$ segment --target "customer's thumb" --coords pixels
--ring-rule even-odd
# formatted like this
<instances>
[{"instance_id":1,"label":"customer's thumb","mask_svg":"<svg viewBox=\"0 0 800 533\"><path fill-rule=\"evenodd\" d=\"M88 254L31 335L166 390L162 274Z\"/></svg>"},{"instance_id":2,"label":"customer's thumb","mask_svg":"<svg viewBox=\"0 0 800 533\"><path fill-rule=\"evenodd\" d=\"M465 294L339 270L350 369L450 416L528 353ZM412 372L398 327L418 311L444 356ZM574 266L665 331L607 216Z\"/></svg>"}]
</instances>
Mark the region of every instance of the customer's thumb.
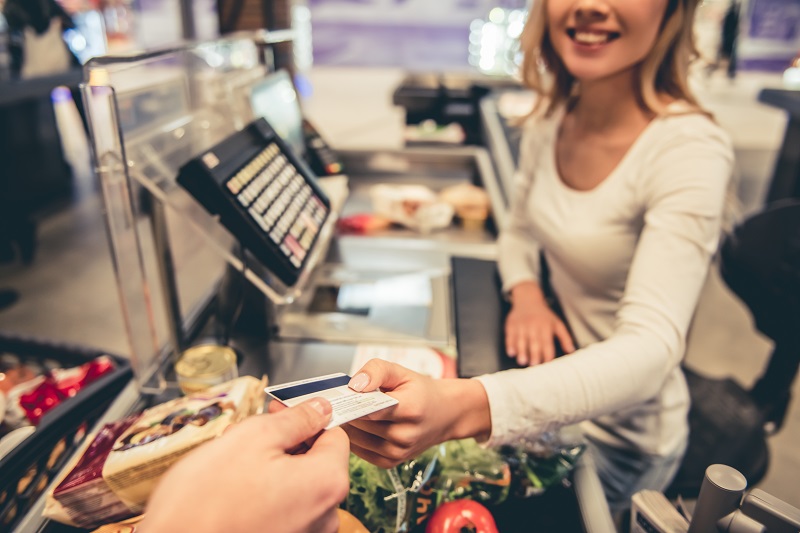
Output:
<instances>
[{"instance_id":1,"label":"customer's thumb","mask_svg":"<svg viewBox=\"0 0 800 533\"><path fill-rule=\"evenodd\" d=\"M302 443L314 437L325 428L331 419L332 407L328 400L321 398L314 398L301 404L268 416L272 422L270 432L277 446L284 451L292 450Z\"/></svg>"}]
</instances>

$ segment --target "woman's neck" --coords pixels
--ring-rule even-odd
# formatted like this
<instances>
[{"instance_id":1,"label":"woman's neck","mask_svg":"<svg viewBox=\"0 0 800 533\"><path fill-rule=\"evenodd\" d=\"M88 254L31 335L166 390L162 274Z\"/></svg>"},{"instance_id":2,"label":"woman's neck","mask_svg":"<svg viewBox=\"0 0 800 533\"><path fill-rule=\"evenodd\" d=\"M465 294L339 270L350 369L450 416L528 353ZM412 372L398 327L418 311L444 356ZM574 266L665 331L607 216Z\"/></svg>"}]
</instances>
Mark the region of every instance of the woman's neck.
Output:
<instances>
[{"instance_id":1,"label":"woman's neck","mask_svg":"<svg viewBox=\"0 0 800 533\"><path fill-rule=\"evenodd\" d=\"M605 132L619 128L651 121L652 114L642 109L636 91L637 77L633 71L627 71L617 75L598 80L594 80L587 82L581 82L580 93L572 112L577 126L585 131Z\"/></svg>"}]
</instances>

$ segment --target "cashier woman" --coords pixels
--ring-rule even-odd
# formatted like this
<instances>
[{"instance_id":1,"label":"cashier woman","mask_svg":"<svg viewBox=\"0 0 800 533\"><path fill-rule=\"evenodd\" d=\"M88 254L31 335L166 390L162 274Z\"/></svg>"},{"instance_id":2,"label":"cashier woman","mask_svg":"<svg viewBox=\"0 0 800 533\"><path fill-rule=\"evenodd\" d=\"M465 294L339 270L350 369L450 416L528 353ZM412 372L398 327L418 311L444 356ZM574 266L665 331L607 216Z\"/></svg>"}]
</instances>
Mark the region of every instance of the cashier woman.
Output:
<instances>
[{"instance_id":1,"label":"cashier woman","mask_svg":"<svg viewBox=\"0 0 800 533\"><path fill-rule=\"evenodd\" d=\"M568 424L582 423L611 508L616 511L629 506L631 495L642 489L664 490L675 474L687 446L689 395L679 366L685 351L687 330L720 236L722 216L733 164L730 142L711 116L702 109L688 88L688 63L693 56L692 19L699 0L537 0L523 33L523 79L542 98L524 126L519 173L510 224L500 237L499 267L512 307L506 323L507 353L527 368L469 379L433 380L393 364L373 359L349 383L355 391L383 390L400 400L397 405L345 426L352 452L384 468L412 458L432 445L451 439L473 437L490 445L518 443ZM344 483L325 491L328 469L346 478L346 440L340 431L324 433L305 456L286 456L282 432L267 431L264 419L253 419L197 453L206 453L203 472L190 472L186 462L158 490L173 495L188 521L198 517L214 521L214 500L203 480L209 471L225 468L230 473L214 477L232 502L218 531L250 531L233 527L229 520L267 519L320 521L305 525L311 532L331 516L320 509L346 493ZM547 258L551 281L569 327L547 307L539 283L539 253ZM270 501L276 508L259 508L252 495L272 493L277 485L287 501ZM265 424L264 439L241 439L242 453L225 446L247 431L258 433L258 424ZM274 422L304 435L313 434L306 421L292 429L286 411ZM172 508L158 503L149 518L155 522ZM263 466L246 461L249 452L266 454ZM554 359L555 340L570 354ZM188 487L177 484L181 476L198 480ZM296 523L273 531L293 531L303 527Z\"/></svg>"},{"instance_id":2,"label":"cashier woman","mask_svg":"<svg viewBox=\"0 0 800 533\"><path fill-rule=\"evenodd\" d=\"M685 352L687 331L720 236L722 216L733 166L732 148L724 132L699 105L687 86L688 64L693 55L692 18L699 0L540 0L535 3L522 36L524 81L543 97L524 127L518 180L509 227L500 237L499 269L512 306L506 322L506 351L528 368L468 379L435 381L392 364L372 360L353 377L350 386L359 392L380 388L400 400L397 405L346 426L353 453L384 468L414 456L430 446L450 439L473 437L491 445L519 442L565 425L581 422L612 510L624 510L637 490L666 488L677 470L687 446L689 397L680 364ZM552 283L575 341L560 318L548 310L539 283L539 252L546 257ZM554 360L554 339L571 353Z\"/></svg>"}]
</instances>

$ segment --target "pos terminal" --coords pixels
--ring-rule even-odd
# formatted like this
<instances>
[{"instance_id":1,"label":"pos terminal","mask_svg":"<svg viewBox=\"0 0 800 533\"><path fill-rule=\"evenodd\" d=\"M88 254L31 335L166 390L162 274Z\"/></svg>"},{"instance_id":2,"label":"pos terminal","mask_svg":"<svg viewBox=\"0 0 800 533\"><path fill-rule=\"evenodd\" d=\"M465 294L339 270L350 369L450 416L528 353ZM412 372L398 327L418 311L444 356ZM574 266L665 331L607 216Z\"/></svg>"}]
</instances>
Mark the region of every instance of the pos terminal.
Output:
<instances>
[{"instance_id":1,"label":"pos terminal","mask_svg":"<svg viewBox=\"0 0 800 533\"><path fill-rule=\"evenodd\" d=\"M330 212L330 203L307 167L267 123L264 119L259 119L237 133L191 160L181 168L177 181L198 199L209 212L219 215L221 223L255 256L287 285L292 285L296 280L308 254Z\"/></svg>"}]
</instances>

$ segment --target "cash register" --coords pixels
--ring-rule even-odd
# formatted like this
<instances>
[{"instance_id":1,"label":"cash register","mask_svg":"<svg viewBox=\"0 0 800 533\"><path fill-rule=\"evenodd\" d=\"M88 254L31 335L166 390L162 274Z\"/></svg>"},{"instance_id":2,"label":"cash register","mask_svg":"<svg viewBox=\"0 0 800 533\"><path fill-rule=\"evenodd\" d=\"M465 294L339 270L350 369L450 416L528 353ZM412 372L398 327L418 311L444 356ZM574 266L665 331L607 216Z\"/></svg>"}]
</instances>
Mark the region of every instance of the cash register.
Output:
<instances>
[{"instance_id":1,"label":"cash register","mask_svg":"<svg viewBox=\"0 0 800 533\"><path fill-rule=\"evenodd\" d=\"M191 160L181 168L177 181L193 195L211 214L220 216L220 221L241 243L251 253L287 286L295 283L323 224L330 214L330 203L308 168L288 146L286 142L262 118Z\"/></svg>"}]
</instances>

